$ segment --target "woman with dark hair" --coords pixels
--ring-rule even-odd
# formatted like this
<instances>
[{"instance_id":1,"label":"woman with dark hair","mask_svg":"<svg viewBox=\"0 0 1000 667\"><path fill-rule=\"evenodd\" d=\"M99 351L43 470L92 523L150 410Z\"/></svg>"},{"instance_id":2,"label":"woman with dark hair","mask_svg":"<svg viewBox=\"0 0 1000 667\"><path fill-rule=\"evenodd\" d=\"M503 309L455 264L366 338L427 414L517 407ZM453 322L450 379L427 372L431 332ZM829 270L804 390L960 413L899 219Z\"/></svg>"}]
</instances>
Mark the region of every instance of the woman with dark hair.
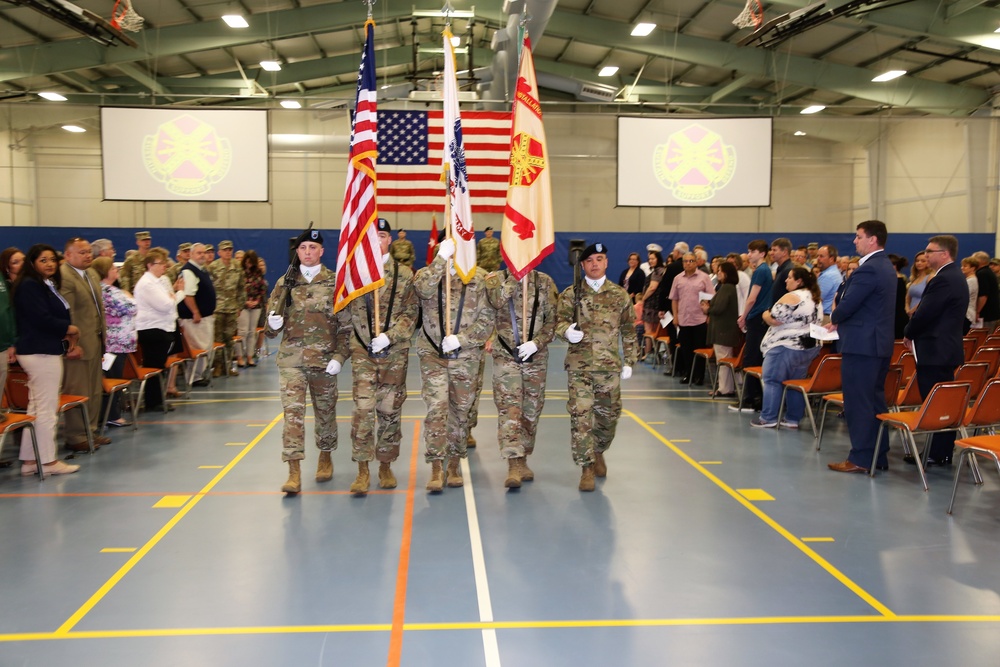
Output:
<instances>
[{"instance_id":1,"label":"woman with dark hair","mask_svg":"<svg viewBox=\"0 0 1000 667\"><path fill-rule=\"evenodd\" d=\"M637 302L643 293L643 289L646 277L644 272L640 268L640 255L634 252L629 254L627 262L627 268L621 273L618 284L626 290L630 297L633 303Z\"/></svg>"},{"instance_id":2,"label":"woman with dark hair","mask_svg":"<svg viewBox=\"0 0 1000 667\"><path fill-rule=\"evenodd\" d=\"M721 261L715 275L718 283L715 295L711 301L701 301L702 311L709 316L708 323L707 343L713 346L716 360L733 356L735 348L740 344L741 335L737 322L739 316L737 291L738 275L736 268L731 262ZM718 384L710 393L712 397L735 397L735 387L733 375L729 368L719 367Z\"/></svg>"},{"instance_id":3,"label":"woman with dark hair","mask_svg":"<svg viewBox=\"0 0 1000 667\"><path fill-rule=\"evenodd\" d=\"M38 447L45 473L51 475L75 473L79 465L69 465L56 458L56 429L63 372L63 354L71 358L80 358L82 351L77 344L80 332L71 322L68 302L58 293L61 286L58 261L55 249L48 245L38 244L30 248L14 289L14 303L18 328L17 360L28 375L29 402L28 413L36 417L35 428ZM20 453L22 475L29 476L37 473L38 462L28 438L22 438Z\"/></svg>"},{"instance_id":4,"label":"woman with dark hair","mask_svg":"<svg viewBox=\"0 0 1000 667\"><path fill-rule=\"evenodd\" d=\"M10 247L0 252L0 274L6 283L7 289L11 288L14 282L16 281L24 263L25 257L24 253L15 247Z\"/></svg>"},{"instance_id":5,"label":"woman with dark hair","mask_svg":"<svg viewBox=\"0 0 1000 667\"><path fill-rule=\"evenodd\" d=\"M648 260L651 271L645 278L643 290L640 300L643 304L643 311L642 318L645 332L656 332L659 327L658 300L655 295L665 272L665 268L660 251L649 251ZM640 360L653 351L651 338L645 338L645 346Z\"/></svg>"},{"instance_id":6,"label":"woman with dark hair","mask_svg":"<svg viewBox=\"0 0 1000 667\"><path fill-rule=\"evenodd\" d=\"M238 323L237 333L242 339L243 354L237 360L239 367L249 366L253 367L257 365L255 360L256 356L257 325L260 318L267 292L267 285L260 267L257 253L253 250L249 250L244 255L241 262L241 267L244 273L246 292L246 302L238 317Z\"/></svg>"},{"instance_id":7,"label":"woman with dark hair","mask_svg":"<svg viewBox=\"0 0 1000 667\"><path fill-rule=\"evenodd\" d=\"M822 303L819 287L811 271L803 266L791 268L785 282L788 292L767 311L763 312L763 320L770 326L760 346L764 356L762 375L763 391L762 409L759 417L751 421L751 426L759 428L775 428L778 424L778 414L785 380L805 378L810 364L820 351L817 341L810 336L810 325L819 323L822 318ZM804 399L799 392L789 392L786 398L787 412L780 425L785 428L797 429L805 408Z\"/></svg>"},{"instance_id":8,"label":"woman with dark hair","mask_svg":"<svg viewBox=\"0 0 1000 667\"><path fill-rule=\"evenodd\" d=\"M16 323L12 295L12 285L23 264L24 255L19 249L12 247L4 250L0 255L0 392L5 386L8 364L14 361L16 334ZM5 420L2 412L0 412L0 423ZM15 271L10 271L13 265Z\"/></svg>"},{"instance_id":9,"label":"woman with dark hair","mask_svg":"<svg viewBox=\"0 0 1000 667\"><path fill-rule=\"evenodd\" d=\"M888 257L895 268L897 276L897 288L894 315L894 338L898 340L904 337L903 333L906 325L909 320L909 316L907 312L907 280L902 271L908 264L908 260L904 257L890 253Z\"/></svg>"}]
</instances>

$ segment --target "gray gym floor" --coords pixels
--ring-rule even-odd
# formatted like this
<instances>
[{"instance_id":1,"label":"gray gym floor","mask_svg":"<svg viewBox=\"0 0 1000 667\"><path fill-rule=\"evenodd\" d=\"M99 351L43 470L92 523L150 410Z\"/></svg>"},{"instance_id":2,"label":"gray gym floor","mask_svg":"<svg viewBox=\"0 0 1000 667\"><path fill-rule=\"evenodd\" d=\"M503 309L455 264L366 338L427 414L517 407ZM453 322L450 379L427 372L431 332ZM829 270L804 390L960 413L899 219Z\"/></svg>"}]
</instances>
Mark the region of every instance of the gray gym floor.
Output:
<instances>
[{"instance_id":1,"label":"gray gym floor","mask_svg":"<svg viewBox=\"0 0 1000 667\"><path fill-rule=\"evenodd\" d=\"M844 459L848 444L843 420L835 420L817 453L810 430L755 430L700 387L690 389L644 363L624 385L624 412L608 460L609 474L594 493L581 495L570 455L563 348L553 350L546 405L531 466L537 478L514 492L503 489L506 467L498 454L489 365L465 488L427 496L417 361L411 357L397 489L354 498L347 491L357 469L350 459L350 366L340 375L339 447L332 483L314 483L315 449L308 445L302 495L288 498L279 491L287 472L280 460L281 414L273 356L234 379L216 381L168 414L143 414L138 432L117 428L113 445L77 458L82 471L66 477L21 478L14 467L0 470L0 665L426 665L546 667L556 665L1000 665L1000 578L996 567L1000 535L1000 482L994 469L984 466L985 486L962 479L955 516L947 516L953 470L930 469L930 492L923 492L915 469L903 464L896 439L889 472L874 478L829 472L826 463Z\"/></svg>"}]
</instances>

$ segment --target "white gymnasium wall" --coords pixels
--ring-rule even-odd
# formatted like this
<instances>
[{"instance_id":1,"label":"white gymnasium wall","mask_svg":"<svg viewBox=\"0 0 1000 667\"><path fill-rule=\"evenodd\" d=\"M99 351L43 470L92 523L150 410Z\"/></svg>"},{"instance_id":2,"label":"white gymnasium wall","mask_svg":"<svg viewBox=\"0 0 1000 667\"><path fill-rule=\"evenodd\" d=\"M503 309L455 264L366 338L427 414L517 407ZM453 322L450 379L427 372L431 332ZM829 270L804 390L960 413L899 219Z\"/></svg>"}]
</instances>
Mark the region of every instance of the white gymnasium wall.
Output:
<instances>
[{"instance_id":1,"label":"white gymnasium wall","mask_svg":"<svg viewBox=\"0 0 1000 667\"><path fill-rule=\"evenodd\" d=\"M546 113L545 120L550 155L557 231L597 232L606 230L649 233L698 232L776 232L851 231L858 220L881 215L893 230L916 232L996 232L999 119L844 119L781 117L775 119L772 206L765 208L616 208L616 118L612 115ZM6 150L0 152L0 225L212 228L299 228L310 220L327 229L339 228L346 167L348 116L343 109L290 111L277 110L270 113L270 132L282 142L270 151L271 201L266 203L104 202L103 197L97 109L59 106L60 114L42 128L30 122L38 117L19 104L0 108ZM394 227L428 229L430 213L393 214ZM89 128L86 134L69 134L58 127L67 119ZM477 215L475 227L499 226L500 215ZM33 105L50 115L51 105ZM795 129L807 132L805 136L793 136Z\"/></svg>"}]
</instances>

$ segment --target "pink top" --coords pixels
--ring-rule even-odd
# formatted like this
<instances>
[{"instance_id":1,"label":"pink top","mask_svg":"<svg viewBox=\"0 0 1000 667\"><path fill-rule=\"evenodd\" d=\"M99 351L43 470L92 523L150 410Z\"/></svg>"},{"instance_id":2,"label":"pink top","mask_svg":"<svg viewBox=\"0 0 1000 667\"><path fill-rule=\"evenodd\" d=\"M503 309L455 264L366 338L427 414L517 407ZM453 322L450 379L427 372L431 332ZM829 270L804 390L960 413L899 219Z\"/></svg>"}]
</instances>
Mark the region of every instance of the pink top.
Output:
<instances>
[{"instance_id":1,"label":"pink top","mask_svg":"<svg viewBox=\"0 0 1000 667\"><path fill-rule=\"evenodd\" d=\"M714 294L715 290L708 274L696 269L692 274L680 273L673 280L669 296L673 303L677 305L677 325L682 327L689 326L696 326L707 322L707 317L702 311L700 305L699 292L705 292Z\"/></svg>"}]
</instances>

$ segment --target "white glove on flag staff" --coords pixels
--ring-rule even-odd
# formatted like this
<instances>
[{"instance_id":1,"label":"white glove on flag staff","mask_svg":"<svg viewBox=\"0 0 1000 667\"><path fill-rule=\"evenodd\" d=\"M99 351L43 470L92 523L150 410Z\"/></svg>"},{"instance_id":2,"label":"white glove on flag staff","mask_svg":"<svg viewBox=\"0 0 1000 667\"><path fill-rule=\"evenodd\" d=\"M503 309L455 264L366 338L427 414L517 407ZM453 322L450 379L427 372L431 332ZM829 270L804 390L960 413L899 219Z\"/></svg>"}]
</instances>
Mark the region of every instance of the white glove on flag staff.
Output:
<instances>
[{"instance_id":1,"label":"white glove on flag staff","mask_svg":"<svg viewBox=\"0 0 1000 667\"><path fill-rule=\"evenodd\" d=\"M371 344L372 352L377 353L390 346L390 341L386 334L382 333L372 339Z\"/></svg>"},{"instance_id":2,"label":"white glove on flag staff","mask_svg":"<svg viewBox=\"0 0 1000 667\"><path fill-rule=\"evenodd\" d=\"M342 369L342 364L334 359L329 362L326 368L327 374L333 375L337 375Z\"/></svg>"},{"instance_id":3,"label":"white glove on flag staff","mask_svg":"<svg viewBox=\"0 0 1000 667\"><path fill-rule=\"evenodd\" d=\"M577 323L573 323L566 331L564 335L568 342L573 343L573 344L578 343L583 339L584 335L582 331L577 328Z\"/></svg>"},{"instance_id":4,"label":"white glove on flag staff","mask_svg":"<svg viewBox=\"0 0 1000 667\"><path fill-rule=\"evenodd\" d=\"M450 259L455 253L455 244L453 240L449 238L447 238L438 245L438 255L446 260Z\"/></svg>"},{"instance_id":5,"label":"white glove on flag staff","mask_svg":"<svg viewBox=\"0 0 1000 667\"><path fill-rule=\"evenodd\" d=\"M283 327L284 319L281 315L276 315L274 311L272 311L268 314L267 321L269 326L274 330L278 330Z\"/></svg>"},{"instance_id":6,"label":"white glove on flag staff","mask_svg":"<svg viewBox=\"0 0 1000 667\"><path fill-rule=\"evenodd\" d=\"M447 336L443 339L441 347L442 351L446 353L451 352L461 347L460 343L456 335L452 334Z\"/></svg>"},{"instance_id":7,"label":"white glove on flag staff","mask_svg":"<svg viewBox=\"0 0 1000 667\"><path fill-rule=\"evenodd\" d=\"M526 360L538 351L538 345L532 341L528 341L518 346L517 350L519 358L523 361Z\"/></svg>"}]
</instances>

